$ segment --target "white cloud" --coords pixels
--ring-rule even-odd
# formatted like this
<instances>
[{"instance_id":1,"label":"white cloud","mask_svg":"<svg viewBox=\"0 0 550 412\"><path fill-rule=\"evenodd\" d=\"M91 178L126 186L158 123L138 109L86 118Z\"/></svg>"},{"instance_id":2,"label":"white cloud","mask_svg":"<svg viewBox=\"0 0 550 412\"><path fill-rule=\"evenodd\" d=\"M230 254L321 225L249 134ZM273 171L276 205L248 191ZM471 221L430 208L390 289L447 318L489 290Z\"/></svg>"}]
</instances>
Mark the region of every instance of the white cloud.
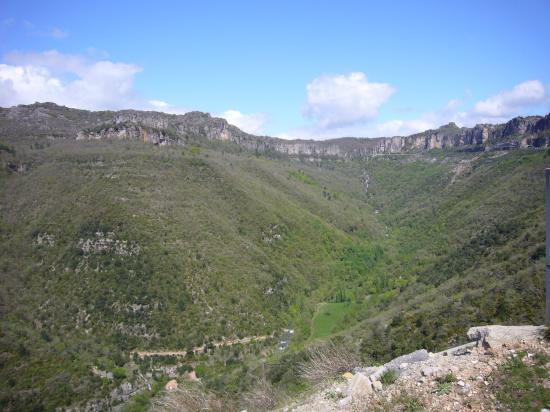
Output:
<instances>
[{"instance_id":1,"label":"white cloud","mask_svg":"<svg viewBox=\"0 0 550 412\"><path fill-rule=\"evenodd\" d=\"M0 106L6 107L21 104L50 101L61 105L92 110L121 109L153 110L176 114L182 114L188 112L187 108L172 105L160 99L145 99L135 89L134 84L135 76L143 69L137 65L105 60L106 53L95 49L88 49L87 54L83 55L64 54L54 50L35 53L25 53L13 52L4 56L4 61L8 64L0 64ZM96 56L104 57L97 61Z\"/></svg>"},{"instance_id":2,"label":"white cloud","mask_svg":"<svg viewBox=\"0 0 550 412\"><path fill-rule=\"evenodd\" d=\"M352 125L328 129L316 126L308 126L281 133L275 136L284 139L304 139L323 140L344 137L380 137L403 136L412 134L436 127L430 118L419 118L421 119L403 120L398 119L377 123Z\"/></svg>"},{"instance_id":3,"label":"white cloud","mask_svg":"<svg viewBox=\"0 0 550 412\"><path fill-rule=\"evenodd\" d=\"M228 110L223 113L219 114L219 117L225 118L229 123L234 125L246 132L253 134L258 134L262 133L262 129L264 125L268 119L268 115L264 113L244 114L236 110Z\"/></svg>"},{"instance_id":4,"label":"white cloud","mask_svg":"<svg viewBox=\"0 0 550 412\"><path fill-rule=\"evenodd\" d=\"M435 129L452 121L460 126L471 127L481 123L503 123L514 117L526 114L530 109L542 105L547 99L547 93L541 81L526 81L515 86L509 91L504 91L470 105L470 109L461 109L466 103L461 99L452 99L441 109L423 113L418 119L406 120L394 120L383 123L377 125L377 130L381 132L378 136L405 135L411 134L430 129ZM472 92L468 92L465 97L470 97Z\"/></svg>"},{"instance_id":5,"label":"white cloud","mask_svg":"<svg viewBox=\"0 0 550 412\"><path fill-rule=\"evenodd\" d=\"M160 110L169 107L169 105L167 102L160 100L149 100L149 103L151 106Z\"/></svg>"},{"instance_id":6,"label":"white cloud","mask_svg":"<svg viewBox=\"0 0 550 412\"><path fill-rule=\"evenodd\" d=\"M524 109L542 103L546 96L545 86L538 80L526 81L514 86L512 90L502 92L490 97L485 100L476 103L473 109L473 113L482 116L492 118L501 118L519 114Z\"/></svg>"},{"instance_id":7,"label":"white cloud","mask_svg":"<svg viewBox=\"0 0 550 412\"><path fill-rule=\"evenodd\" d=\"M30 53L13 52L9 53L4 56L4 60L11 65L41 67L46 68L55 73L68 73L72 72L78 74L82 74L90 63L86 57L81 55L65 54L61 53L56 50L48 50L43 52L28 52Z\"/></svg>"},{"instance_id":8,"label":"white cloud","mask_svg":"<svg viewBox=\"0 0 550 412\"><path fill-rule=\"evenodd\" d=\"M53 50L40 53L11 53L4 57L8 64L0 64L0 106L10 106L20 104L28 104L38 101L50 101L67 106L94 110L130 108L143 109L159 109L158 100L154 100L150 103L139 96L134 87L134 78L142 69L137 65L105 60L94 61L85 56L65 54ZM172 108L167 105L162 108Z\"/></svg>"},{"instance_id":9,"label":"white cloud","mask_svg":"<svg viewBox=\"0 0 550 412\"><path fill-rule=\"evenodd\" d=\"M377 124L374 129L375 131L374 135L387 137L398 136L404 136L424 131L436 127L429 119L422 119L402 120L393 120Z\"/></svg>"},{"instance_id":10,"label":"white cloud","mask_svg":"<svg viewBox=\"0 0 550 412\"><path fill-rule=\"evenodd\" d=\"M480 123L503 123L514 117L534 113L547 113L550 108L550 90L537 80L523 82L515 86L510 90L504 91L480 101L468 104L469 108L465 107L472 94L468 89L465 94L464 99L451 99L441 109L425 112L416 118L410 119L394 119L381 122L346 124L328 128L321 123L296 129L279 134L278 137L289 139L314 139L318 140L341 137L378 137L405 136L431 129L435 129L450 122L454 122L460 126L472 127Z\"/></svg>"},{"instance_id":11,"label":"white cloud","mask_svg":"<svg viewBox=\"0 0 550 412\"><path fill-rule=\"evenodd\" d=\"M307 103L303 111L304 115L316 119L319 127L329 129L357 124L377 117L380 107L395 93L395 89L387 83L375 83L369 82L365 74L360 72L333 76L324 75L315 79L307 86Z\"/></svg>"},{"instance_id":12,"label":"white cloud","mask_svg":"<svg viewBox=\"0 0 550 412\"><path fill-rule=\"evenodd\" d=\"M174 106L165 101L153 99L154 100L149 100L145 106L141 106L137 107L138 109L158 111L171 114L184 114L190 111L188 108L182 107Z\"/></svg>"},{"instance_id":13,"label":"white cloud","mask_svg":"<svg viewBox=\"0 0 550 412\"><path fill-rule=\"evenodd\" d=\"M63 54L54 50L38 53L10 53L4 58L9 64L0 65L0 78L4 83L11 82L14 92L9 99L0 101L0 105L12 105L37 101L50 101L69 106L90 109L114 109L126 107L131 107L135 104L141 104L134 90L134 76L142 70L139 66L123 63L118 63L105 60L91 61L80 55Z\"/></svg>"}]
</instances>

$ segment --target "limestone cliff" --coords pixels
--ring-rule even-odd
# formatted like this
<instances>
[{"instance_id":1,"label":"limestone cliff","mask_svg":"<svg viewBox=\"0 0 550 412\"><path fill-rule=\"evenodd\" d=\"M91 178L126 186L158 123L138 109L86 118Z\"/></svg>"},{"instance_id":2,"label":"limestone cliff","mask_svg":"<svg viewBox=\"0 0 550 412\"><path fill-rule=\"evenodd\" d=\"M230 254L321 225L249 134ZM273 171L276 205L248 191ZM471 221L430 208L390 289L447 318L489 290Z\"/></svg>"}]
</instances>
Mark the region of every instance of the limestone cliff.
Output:
<instances>
[{"instance_id":1,"label":"limestone cliff","mask_svg":"<svg viewBox=\"0 0 550 412\"><path fill-rule=\"evenodd\" d=\"M0 108L0 135L14 137L27 135L82 139L124 139L139 140L156 144L184 144L190 141L204 140L232 142L245 148L260 153L277 153L314 158L331 157L354 159L386 154L408 153L433 149L462 148L472 150L511 149L522 147L550 147L550 114L543 116L517 117L504 124L479 124L472 128L460 127L453 123L431 130L407 136L371 138L341 138L322 141L306 140L288 140L248 134L228 123L225 119L217 118L201 112L190 112L182 115L130 110L93 112L68 108L51 103L36 103L32 105L22 105L10 108Z\"/></svg>"}]
</instances>

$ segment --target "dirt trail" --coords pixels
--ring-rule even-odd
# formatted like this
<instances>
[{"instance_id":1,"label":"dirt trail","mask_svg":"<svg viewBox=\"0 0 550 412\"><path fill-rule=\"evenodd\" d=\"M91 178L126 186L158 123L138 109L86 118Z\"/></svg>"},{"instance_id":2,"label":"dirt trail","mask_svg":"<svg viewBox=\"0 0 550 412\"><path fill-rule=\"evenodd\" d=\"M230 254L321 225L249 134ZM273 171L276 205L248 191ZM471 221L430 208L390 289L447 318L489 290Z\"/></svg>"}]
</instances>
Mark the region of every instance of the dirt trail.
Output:
<instances>
[{"instance_id":1,"label":"dirt trail","mask_svg":"<svg viewBox=\"0 0 550 412\"><path fill-rule=\"evenodd\" d=\"M157 356L186 356L188 352L192 352L195 354L201 354L205 352L205 345L195 347L190 350L171 350L149 351L141 351L137 350L129 352L131 355L136 354L142 359L146 357ZM224 340L219 342L215 342L211 345L215 348L218 348L224 346L229 346L237 344L248 344L254 341L263 341L274 336L272 333L271 335L249 336L241 338L231 339Z\"/></svg>"}]
</instances>

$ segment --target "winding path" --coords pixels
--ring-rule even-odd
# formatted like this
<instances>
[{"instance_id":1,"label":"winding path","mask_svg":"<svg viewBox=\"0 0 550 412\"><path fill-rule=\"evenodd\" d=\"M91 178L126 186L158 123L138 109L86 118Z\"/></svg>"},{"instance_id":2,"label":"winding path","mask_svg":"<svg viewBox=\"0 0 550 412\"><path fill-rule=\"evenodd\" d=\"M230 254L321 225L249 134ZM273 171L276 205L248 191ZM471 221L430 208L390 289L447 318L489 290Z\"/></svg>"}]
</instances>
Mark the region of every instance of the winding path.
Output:
<instances>
[{"instance_id":1,"label":"winding path","mask_svg":"<svg viewBox=\"0 0 550 412\"><path fill-rule=\"evenodd\" d=\"M158 356L186 356L188 352L193 352L195 354L201 354L205 352L205 347L208 345L204 345L195 347L188 351L186 350L177 350L173 351L169 350L151 351L143 351L135 350L130 352L131 355L137 354L139 358L144 359L145 357ZM269 335L251 336L240 338L223 340L219 342L215 342L211 345L215 348L218 348L224 346L229 346L237 344L248 344L254 341L260 342L265 340L274 336L274 334Z\"/></svg>"}]
</instances>

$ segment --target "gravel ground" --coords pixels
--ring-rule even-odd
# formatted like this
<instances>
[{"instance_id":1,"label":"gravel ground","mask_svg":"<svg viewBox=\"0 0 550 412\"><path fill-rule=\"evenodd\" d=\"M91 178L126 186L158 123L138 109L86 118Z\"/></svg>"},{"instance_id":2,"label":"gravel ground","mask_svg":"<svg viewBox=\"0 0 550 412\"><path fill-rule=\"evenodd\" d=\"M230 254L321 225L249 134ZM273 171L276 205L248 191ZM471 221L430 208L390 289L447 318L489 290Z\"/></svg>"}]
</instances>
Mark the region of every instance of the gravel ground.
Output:
<instances>
[{"instance_id":1,"label":"gravel ground","mask_svg":"<svg viewBox=\"0 0 550 412\"><path fill-rule=\"evenodd\" d=\"M424 405L418 410L433 411L496 411L505 410L498 402L494 394L494 387L492 383L492 373L505 361L516 356L520 350L528 353L524 362L528 362L533 353L545 353L550 356L550 347L547 342L537 337L529 336L504 343L494 342L490 349L480 344L476 347L462 348L454 355L451 350L437 354L429 353L422 361L412 362L393 361L385 365L390 365L398 371L399 376L393 384L383 386L381 390L364 390L360 393L352 393L352 384L344 379L330 384L304 399L281 410L290 412L355 411L377 410L386 411L413 410L416 405ZM441 388L436 379L450 373L457 379L447 385L448 393L441 393ZM370 368L363 371L372 377L378 375ZM411 359L418 358L415 354Z\"/></svg>"}]
</instances>

